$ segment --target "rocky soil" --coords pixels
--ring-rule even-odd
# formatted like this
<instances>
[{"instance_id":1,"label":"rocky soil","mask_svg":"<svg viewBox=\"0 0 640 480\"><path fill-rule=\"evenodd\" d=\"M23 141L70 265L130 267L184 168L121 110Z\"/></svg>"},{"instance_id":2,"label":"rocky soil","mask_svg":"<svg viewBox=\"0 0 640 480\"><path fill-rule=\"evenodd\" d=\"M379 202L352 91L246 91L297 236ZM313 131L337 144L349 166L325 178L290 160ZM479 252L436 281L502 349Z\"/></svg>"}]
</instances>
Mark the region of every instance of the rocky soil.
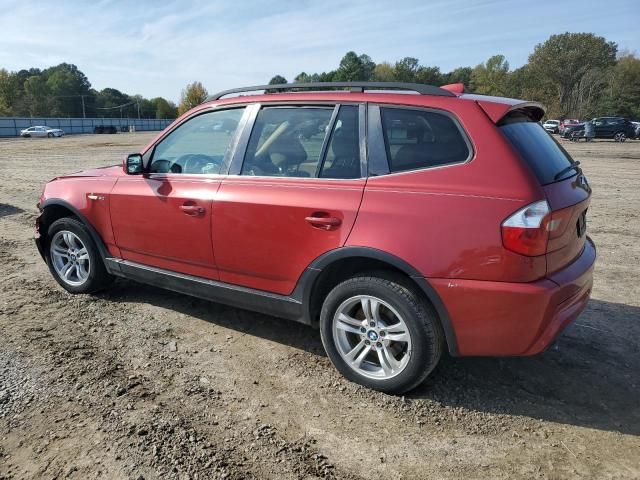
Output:
<instances>
[{"instance_id":1,"label":"rocky soil","mask_svg":"<svg viewBox=\"0 0 640 480\"><path fill-rule=\"evenodd\" d=\"M109 290L94 296L67 295L53 280L32 242L35 205L43 183L61 173L119 162L124 154L135 152L152 138L149 134L121 134L110 136L79 136L56 139L0 140L0 463L0 480L30 478L59 479L234 479L485 478L489 479L640 478L640 142L615 143L606 141L566 146L581 163L594 189L588 230L600 250L590 306L549 351L530 359L445 358L426 383L407 396L397 397L370 391L341 379L325 356L317 332L304 326L121 280Z\"/></svg>"}]
</instances>

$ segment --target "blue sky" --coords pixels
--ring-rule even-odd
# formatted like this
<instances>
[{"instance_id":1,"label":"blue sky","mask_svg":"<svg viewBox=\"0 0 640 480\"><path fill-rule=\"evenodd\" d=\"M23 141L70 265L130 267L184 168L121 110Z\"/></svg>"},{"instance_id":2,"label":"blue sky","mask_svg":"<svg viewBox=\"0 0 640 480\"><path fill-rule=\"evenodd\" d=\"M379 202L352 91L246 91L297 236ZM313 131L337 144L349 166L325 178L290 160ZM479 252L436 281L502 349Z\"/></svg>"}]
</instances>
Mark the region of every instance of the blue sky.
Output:
<instances>
[{"instance_id":1,"label":"blue sky","mask_svg":"<svg viewBox=\"0 0 640 480\"><path fill-rule=\"evenodd\" d=\"M0 0L0 68L15 70L31 67L43 68L63 62L76 64L88 77L94 88L114 87L127 93L152 97L160 95L175 101L186 84L199 79L210 92L240 86L265 83L275 74L281 74L290 80L301 71L309 73L332 70L347 50L369 54L375 62L395 61L405 56L417 57L422 64L439 66L444 72L460 66L473 66L498 53L504 54L513 68L523 64L535 46L556 32L593 32L619 44L619 48L637 52L640 48L640 0L595 1L589 0L505 0L395 1L391 2L319 0L313 1L162 1L26 1Z\"/></svg>"}]
</instances>

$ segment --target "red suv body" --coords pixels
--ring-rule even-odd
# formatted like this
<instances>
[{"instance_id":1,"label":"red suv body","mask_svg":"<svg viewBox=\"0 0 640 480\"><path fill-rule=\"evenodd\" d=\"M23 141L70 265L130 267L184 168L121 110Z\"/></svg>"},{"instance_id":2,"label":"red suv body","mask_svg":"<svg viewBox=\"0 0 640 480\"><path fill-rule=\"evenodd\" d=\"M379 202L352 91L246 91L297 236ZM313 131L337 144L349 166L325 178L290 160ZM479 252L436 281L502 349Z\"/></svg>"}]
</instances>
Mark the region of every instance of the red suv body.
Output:
<instances>
[{"instance_id":1,"label":"red suv body","mask_svg":"<svg viewBox=\"0 0 640 480\"><path fill-rule=\"evenodd\" d=\"M304 322L321 328L323 342L334 365L349 379L381 390L399 392L414 387L433 369L444 347L453 355L474 356L532 355L543 351L584 308L591 292L595 247L584 231L591 191L581 170L538 123L544 112L538 103L465 94L456 86L442 88L400 84L351 84L351 91L285 92L212 99L180 117L138 154L130 155L121 166L94 169L57 178L47 184L41 198L36 241L56 280L70 292L89 292L104 286L112 276L124 277L216 301ZM416 89L418 94L368 90L374 88Z\"/></svg>"}]
</instances>

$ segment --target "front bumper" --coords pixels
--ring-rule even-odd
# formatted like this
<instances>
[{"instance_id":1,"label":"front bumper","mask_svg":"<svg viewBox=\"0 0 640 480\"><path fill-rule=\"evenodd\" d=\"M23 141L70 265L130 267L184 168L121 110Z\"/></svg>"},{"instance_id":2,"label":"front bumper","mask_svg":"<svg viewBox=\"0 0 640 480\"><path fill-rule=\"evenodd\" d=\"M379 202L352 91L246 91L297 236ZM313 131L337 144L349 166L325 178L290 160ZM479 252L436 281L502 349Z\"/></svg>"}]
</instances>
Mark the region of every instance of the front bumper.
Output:
<instances>
[{"instance_id":1,"label":"front bumper","mask_svg":"<svg viewBox=\"0 0 640 480\"><path fill-rule=\"evenodd\" d=\"M530 283L491 282L471 280L429 279L447 308L456 337L458 351L461 356L520 356L533 355L544 351L555 339L586 307L591 293L596 250L592 241L588 236L583 251L570 265L544 279Z\"/></svg>"},{"instance_id":2,"label":"front bumper","mask_svg":"<svg viewBox=\"0 0 640 480\"><path fill-rule=\"evenodd\" d=\"M41 219L42 213L40 213L36 219L35 223L34 240L37 248L42 258L42 259L46 261L45 255L45 251L44 240L40 232L41 224Z\"/></svg>"}]
</instances>

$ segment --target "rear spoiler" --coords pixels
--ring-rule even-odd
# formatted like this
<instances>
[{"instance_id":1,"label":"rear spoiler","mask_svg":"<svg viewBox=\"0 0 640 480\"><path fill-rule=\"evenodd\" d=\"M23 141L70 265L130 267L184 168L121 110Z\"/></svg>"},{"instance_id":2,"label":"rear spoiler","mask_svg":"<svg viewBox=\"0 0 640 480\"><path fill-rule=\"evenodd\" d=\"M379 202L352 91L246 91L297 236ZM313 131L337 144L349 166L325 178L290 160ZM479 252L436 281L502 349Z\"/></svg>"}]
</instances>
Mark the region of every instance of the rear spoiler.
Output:
<instances>
[{"instance_id":1,"label":"rear spoiler","mask_svg":"<svg viewBox=\"0 0 640 480\"><path fill-rule=\"evenodd\" d=\"M464 94L462 98L473 100L478 104L485 113L496 125L511 113L518 112L528 116L531 120L536 122L541 120L545 113L545 107L539 103L507 98L468 94Z\"/></svg>"}]
</instances>

